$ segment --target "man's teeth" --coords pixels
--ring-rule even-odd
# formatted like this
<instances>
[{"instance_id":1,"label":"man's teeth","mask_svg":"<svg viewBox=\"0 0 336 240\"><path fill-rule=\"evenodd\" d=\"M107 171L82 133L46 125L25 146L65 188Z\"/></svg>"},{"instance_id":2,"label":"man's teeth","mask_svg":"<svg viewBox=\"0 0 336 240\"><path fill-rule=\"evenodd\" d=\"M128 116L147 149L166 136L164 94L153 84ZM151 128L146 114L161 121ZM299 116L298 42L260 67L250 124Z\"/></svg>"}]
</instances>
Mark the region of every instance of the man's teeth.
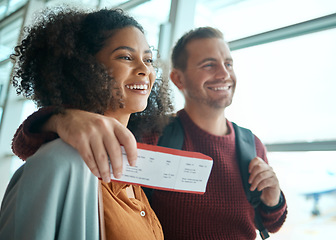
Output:
<instances>
[{"instance_id":1,"label":"man's teeth","mask_svg":"<svg viewBox=\"0 0 336 240\"><path fill-rule=\"evenodd\" d=\"M231 87L227 86L225 87L217 87L211 88L216 91L224 90L227 90Z\"/></svg>"},{"instance_id":2,"label":"man's teeth","mask_svg":"<svg viewBox=\"0 0 336 240\"><path fill-rule=\"evenodd\" d=\"M144 84L145 85L139 84L135 84L133 85L126 85L127 88L133 90L134 89L147 90L148 89L148 85Z\"/></svg>"}]
</instances>

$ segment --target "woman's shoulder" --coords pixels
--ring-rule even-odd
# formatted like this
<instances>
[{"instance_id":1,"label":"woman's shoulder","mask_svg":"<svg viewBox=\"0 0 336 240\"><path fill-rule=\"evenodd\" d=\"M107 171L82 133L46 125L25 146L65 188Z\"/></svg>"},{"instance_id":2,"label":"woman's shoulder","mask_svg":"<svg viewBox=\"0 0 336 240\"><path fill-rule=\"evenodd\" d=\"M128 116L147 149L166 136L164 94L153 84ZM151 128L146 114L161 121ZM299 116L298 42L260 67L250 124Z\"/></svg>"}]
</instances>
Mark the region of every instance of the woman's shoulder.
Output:
<instances>
[{"instance_id":1,"label":"woman's shoulder","mask_svg":"<svg viewBox=\"0 0 336 240\"><path fill-rule=\"evenodd\" d=\"M35 154L27 159L25 168L41 169L45 172L51 171L53 172L57 171L66 174L70 171L74 172L79 171L89 171L84 161L79 154L76 149L75 149L68 144L63 141L63 140L59 138L57 139L42 145Z\"/></svg>"}]
</instances>

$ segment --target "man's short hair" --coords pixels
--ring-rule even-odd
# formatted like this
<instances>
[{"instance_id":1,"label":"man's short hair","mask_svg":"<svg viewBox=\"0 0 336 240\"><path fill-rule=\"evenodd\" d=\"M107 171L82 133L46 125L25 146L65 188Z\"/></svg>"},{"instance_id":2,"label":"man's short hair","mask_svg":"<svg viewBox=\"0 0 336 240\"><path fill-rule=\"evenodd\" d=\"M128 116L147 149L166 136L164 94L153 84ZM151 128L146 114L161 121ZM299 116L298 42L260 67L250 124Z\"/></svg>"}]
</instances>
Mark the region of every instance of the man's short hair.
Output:
<instances>
[{"instance_id":1,"label":"man's short hair","mask_svg":"<svg viewBox=\"0 0 336 240\"><path fill-rule=\"evenodd\" d=\"M212 38L217 38L224 39L223 37L223 33L217 29L216 28L208 27L201 27L194 29L184 34L177 42L173 49L171 59L173 68L179 69L183 71L186 69L187 65L188 56L186 48L186 45L193 40L199 39Z\"/></svg>"}]
</instances>

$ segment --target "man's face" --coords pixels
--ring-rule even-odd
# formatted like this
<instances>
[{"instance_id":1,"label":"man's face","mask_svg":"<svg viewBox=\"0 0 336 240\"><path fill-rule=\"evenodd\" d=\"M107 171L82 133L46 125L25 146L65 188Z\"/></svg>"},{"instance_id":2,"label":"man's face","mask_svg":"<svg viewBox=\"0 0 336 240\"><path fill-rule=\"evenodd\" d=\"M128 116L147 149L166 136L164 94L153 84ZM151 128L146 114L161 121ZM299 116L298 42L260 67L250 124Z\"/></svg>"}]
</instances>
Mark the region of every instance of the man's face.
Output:
<instances>
[{"instance_id":1,"label":"man's face","mask_svg":"<svg viewBox=\"0 0 336 240\"><path fill-rule=\"evenodd\" d=\"M224 109L231 104L236 85L236 77L233 68L233 61L228 46L222 39L216 38L208 38L193 40L187 45L188 58L186 70L181 73L181 82L183 86L181 88L186 100L186 106L193 106L198 107L201 105L217 109Z\"/></svg>"}]
</instances>

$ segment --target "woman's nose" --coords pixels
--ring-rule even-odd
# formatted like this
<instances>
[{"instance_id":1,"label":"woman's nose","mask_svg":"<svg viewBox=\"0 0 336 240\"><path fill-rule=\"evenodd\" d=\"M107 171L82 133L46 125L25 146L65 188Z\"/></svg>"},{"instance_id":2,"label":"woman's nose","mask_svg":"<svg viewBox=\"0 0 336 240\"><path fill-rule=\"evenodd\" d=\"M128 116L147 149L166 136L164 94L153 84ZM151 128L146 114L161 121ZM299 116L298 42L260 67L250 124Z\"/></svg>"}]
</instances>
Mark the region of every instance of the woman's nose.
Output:
<instances>
[{"instance_id":1,"label":"woman's nose","mask_svg":"<svg viewBox=\"0 0 336 240\"><path fill-rule=\"evenodd\" d=\"M137 69L137 75L141 75L146 76L150 74L150 70L148 65L144 62L143 61L139 61Z\"/></svg>"}]
</instances>

